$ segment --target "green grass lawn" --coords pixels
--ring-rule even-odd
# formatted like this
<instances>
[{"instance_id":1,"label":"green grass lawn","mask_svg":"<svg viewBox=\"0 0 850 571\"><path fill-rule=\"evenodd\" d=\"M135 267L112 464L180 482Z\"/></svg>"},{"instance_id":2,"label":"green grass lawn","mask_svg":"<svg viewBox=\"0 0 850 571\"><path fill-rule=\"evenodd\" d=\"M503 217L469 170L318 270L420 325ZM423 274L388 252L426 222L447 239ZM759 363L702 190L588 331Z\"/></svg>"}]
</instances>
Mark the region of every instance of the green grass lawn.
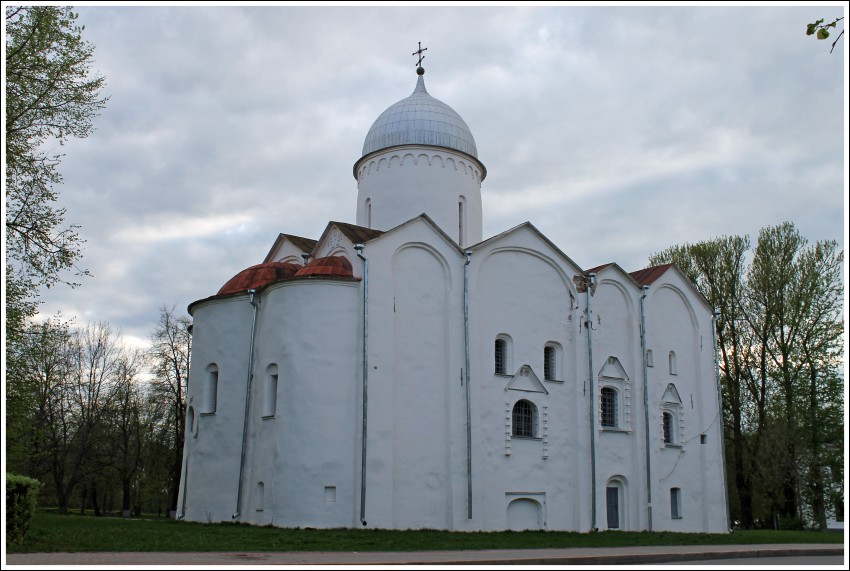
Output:
<instances>
[{"instance_id":1,"label":"green grass lawn","mask_svg":"<svg viewBox=\"0 0 850 571\"><path fill-rule=\"evenodd\" d=\"M843 543L843 533L776 531L737 531L732 534L691 534L664 532L620 532L580 533L545 531L511 532L454 532L427 530L408 531L347 529L320 530L261 527L230 523L210 524L179 522L163 518L151 519L128 519L71 515L37 512L32 522L29 534L23 545L7 545L8 553L48 552L113 551L403 551L586 547L606 547L650 545L745 544L768 543Z\"/></svg>"}]
</instances>

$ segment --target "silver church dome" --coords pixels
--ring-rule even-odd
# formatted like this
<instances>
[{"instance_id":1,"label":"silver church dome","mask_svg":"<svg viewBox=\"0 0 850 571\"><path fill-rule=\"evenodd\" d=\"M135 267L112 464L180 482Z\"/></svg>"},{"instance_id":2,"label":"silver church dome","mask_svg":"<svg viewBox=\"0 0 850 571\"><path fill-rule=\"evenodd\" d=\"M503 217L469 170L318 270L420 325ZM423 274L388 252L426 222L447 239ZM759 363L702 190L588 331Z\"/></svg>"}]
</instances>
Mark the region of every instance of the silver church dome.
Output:
<instances>
[{"instance_id":1,"label":"silver church dome","mask_svg":"<svg viewBox=\"0 0 850 571\"><path fill-rule=\"evenodd\" d=\"M423 75L419 75L414 93L386 109L375 121L369 131L364 142L362 156L387 148L402 145L415 144L443 147L455 150L477 158L477 149L472 133L462 118L451 107L429 95L425 88Z\"/></svg>"}]
</instances>

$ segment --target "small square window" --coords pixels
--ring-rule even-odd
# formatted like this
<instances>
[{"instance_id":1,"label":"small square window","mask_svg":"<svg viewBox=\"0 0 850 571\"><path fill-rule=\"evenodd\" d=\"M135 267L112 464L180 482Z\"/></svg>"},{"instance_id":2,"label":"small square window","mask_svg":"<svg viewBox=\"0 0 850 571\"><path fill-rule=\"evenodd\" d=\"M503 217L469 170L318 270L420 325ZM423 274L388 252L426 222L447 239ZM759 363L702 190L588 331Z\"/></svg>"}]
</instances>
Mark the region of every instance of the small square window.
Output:
<instances>
[{"instance_id":1,"label":"small square window","mask_svg":"<svg viewBox=\"0 0 850 571\"><path fill-rule=\"evenodd\" d=\"M336 486L325 486L324 491L324 501L327 503L332 503L336 502Z\"/></svg>"}]
</instances>

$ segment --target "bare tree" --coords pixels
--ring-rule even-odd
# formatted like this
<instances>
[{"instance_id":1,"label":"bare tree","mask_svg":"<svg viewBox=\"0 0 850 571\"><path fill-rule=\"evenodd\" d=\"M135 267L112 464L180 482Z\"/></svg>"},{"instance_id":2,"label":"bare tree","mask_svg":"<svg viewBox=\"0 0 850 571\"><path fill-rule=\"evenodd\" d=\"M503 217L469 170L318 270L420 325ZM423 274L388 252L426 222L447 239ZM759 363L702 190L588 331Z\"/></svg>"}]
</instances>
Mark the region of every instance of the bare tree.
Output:
<instances>
[{"instance_id":1,"label":"bare tree","mask_svg":"<svg viewBox=\"0 0 850 571\"><path fill-rule=\"evenodd\" d=\"M32 412L34 430L32 459L34 470L51 476L60 513L66 513L69 501L77 485L89 475L99 471L102 463L98 458L108 408L113 395L112 386L120 349L118 338L107 323L91 324L73 330L53 320L31 327L32 334L25 337L32 343L26 352L27 380L35 395L35 406Z\"/></svg>"},{"instance_id":2,"label":"bare tree","mask_svg":"<svg viewBox=\"0 0 850 571\"><path fill-rule=\"evenodd\" d=\"M110 409L109 434L110 463L120 481L122 500L122 516L130 517L132 500L131 495L133 484L142 462L142 416L143 396L139 378L142 364L142 355L137 351L125 351L117 361Z\"/></svg>"},{"instance_id":3,"label":"bare tree","mask_svg":"<svg viewBox=\"0 0 850 571\"><path fill-rule=\"evenodd\" d=\"M151 383L151 390L157 399L168 403L168 417L171 427L173 463L171 469L171 493L170 510L176 512L182 463L183 441L185 425L186 399L191 350L190 317L175 315L175 307L161 306L160 317L152 337L153 345L150 353L152 370L154 377Z\"/></svg>"}]
</instances>

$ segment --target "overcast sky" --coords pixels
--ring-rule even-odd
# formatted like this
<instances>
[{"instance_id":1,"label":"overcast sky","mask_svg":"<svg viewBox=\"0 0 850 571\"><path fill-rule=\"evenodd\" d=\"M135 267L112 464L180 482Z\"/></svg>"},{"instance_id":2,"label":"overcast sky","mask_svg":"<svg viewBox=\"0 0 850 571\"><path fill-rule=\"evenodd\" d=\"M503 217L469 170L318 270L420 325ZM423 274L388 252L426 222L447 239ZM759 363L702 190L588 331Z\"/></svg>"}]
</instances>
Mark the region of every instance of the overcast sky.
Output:
<instances>
[{"instance_id":1,"label":"overcast sky","mask_svg":"<svg viewBox=\"0 0 850 571\"><path fill-rule=\"evenodd\" d=\"M76 290L59 287L45 292L42 314L109 322L138 344L148 339L163 303L183 312L189 303L213 294L238 271L262 261L280 231L317 239L329 220L355 222L356 182L351 172L370 126L382 111L414 90L417 41L428 49L424 63L428 93L453 107L469 125L488 175L482 186L485 238L528 220L584 269L614 261L630 272L647 266L647 256L673 245L737 233L754 237L764 227L791 220L811 242L833 238L844 249L846 234L846 35L830 55L830 42L804 36L806 23L846 15L841 4L818 6L617 7L613 6L469 7L440 6L78 7L85 38L95 44L95 68L107 77L105 93L110 99L89 139L72 141L63 148L61 203L86 240L83 264L93 274Z\"/></svg>"}]
</instances>

